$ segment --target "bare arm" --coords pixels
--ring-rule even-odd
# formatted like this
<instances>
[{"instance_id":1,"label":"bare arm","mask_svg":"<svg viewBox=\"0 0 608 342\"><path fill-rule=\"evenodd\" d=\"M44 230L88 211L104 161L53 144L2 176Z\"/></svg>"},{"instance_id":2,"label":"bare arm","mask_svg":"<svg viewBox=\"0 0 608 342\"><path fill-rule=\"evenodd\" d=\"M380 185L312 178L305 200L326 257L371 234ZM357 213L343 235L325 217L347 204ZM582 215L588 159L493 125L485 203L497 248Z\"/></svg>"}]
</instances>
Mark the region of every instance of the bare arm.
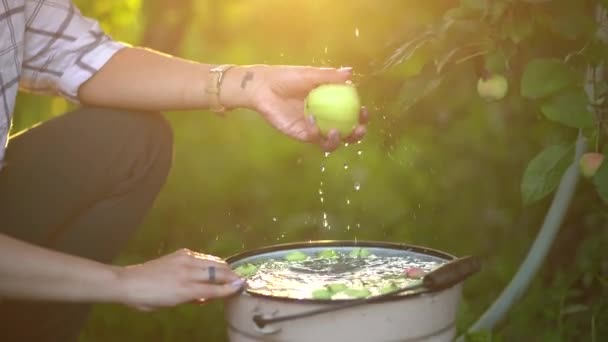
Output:
<instances>
[{"instance_id":1,"label":"bare arm","mask_svg":"<svg viewBox=\"0 0 608 342\"><path fill-rule=\"evenodd\" d=\"M101 69L79 88L78 97L85 104L127 109L156 111L173 110L206 109L210 107L211 101L205 90L211 78L209 72L212 65L190 61L142 48L124 48L113 56ZM362 108L361 123L348 137L340 137L337 130L330 131L327 136L322 136L315 124L307 119L304 114L304 101L309 92L318 85L329 83L343 83L349 81L352 75L351 69L320 68L305 66L280 66L255 65L251 66L237 66L227 71L220 89L220 101L227 109L244 108L255 110L275 128L286 135L301 141L320 145L326 151L335 150L340 144L341 140L353 142L361 139L366 131L367 112Z\"/></svg>"},{"instance_id":2,"label":"bare arm","mask_svg":"<svg viewBox=\"0 0 608 342\"><path fill-rule=\"evenodd\" d=\"M4 235L0 235L0 295L3 297L18 298L72 301L87 301L104 302L115 301L119 298L118 283L118 267L111 266L53 251L28 244Z\"/></svg>"},{"instance_id":3,"label":"bare arm","mask_svg":"<svg viewBox=\"0 0 608 342\"><path fill-rule=\"evenodd\" d=\"M216 258L186 250L180 251L143 264L127 267L111 266L82 258L60 253L22 242L13 238L0 234L0 298L97 303L107 302L120 303L145 310L215 297L222 297L238 291L243 284L224 262ZM217 268L217 284L208 284L205 268L212 265Z\"/></svg>"},{"instance_id":4,"label":"bare arm","mask_svg":"<svg viewBox=\"0 0 608 342\"><path fill-rule=\"evenodd\" d=\"M113 56L104 67L79 88L79 98L83 103L118 108L161 111L167 110L209 109L210 100L204 89L210 80L209 71L214 65L199 63L171 56L143 48L124 48ZM253 87L248 86L247 81L241 88L241 80L256 67L237 67L226 72L226 77L222 87L222 101L227 107L234 108L238 107L252 108L251 102Z\"/></svg>"}]
</instances>

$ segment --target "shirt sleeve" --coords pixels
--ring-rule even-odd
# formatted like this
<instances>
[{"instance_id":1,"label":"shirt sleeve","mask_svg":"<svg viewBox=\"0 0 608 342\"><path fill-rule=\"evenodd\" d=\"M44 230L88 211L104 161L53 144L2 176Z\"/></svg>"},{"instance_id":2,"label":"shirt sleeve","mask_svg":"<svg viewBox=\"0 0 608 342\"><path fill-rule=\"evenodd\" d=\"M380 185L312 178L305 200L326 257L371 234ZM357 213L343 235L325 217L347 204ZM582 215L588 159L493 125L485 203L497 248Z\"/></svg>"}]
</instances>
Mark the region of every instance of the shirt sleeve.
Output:
<instances>
[{"instance_id":1,"label":"shirt sleeve","mask_svg":"<svg viewBox=\"0 0 608 342\"><path fill-rule=\"evenodd\" d=\"M77 95L79 87L93 75L118 51L128 45L113 40L102 31L98 22L92 19L82 16L79 10L68 0L27 0L26 5L26 27L20 87L33 92L61 95L74 102L78 102Z\"/></svg>"}]
</instances>

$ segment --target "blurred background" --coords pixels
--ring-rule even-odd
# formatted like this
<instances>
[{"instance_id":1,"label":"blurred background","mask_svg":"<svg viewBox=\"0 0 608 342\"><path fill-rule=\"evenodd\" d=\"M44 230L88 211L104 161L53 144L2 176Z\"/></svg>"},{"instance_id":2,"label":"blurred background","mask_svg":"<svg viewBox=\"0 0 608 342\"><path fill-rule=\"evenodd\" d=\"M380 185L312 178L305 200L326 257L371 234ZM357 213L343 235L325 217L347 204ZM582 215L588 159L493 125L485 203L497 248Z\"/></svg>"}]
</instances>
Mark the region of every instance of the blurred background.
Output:
<instances>
[{"instance_id":1,"label":"blurred background","mask_svg":"<svg viewBox=\"0 0 608 342\"><path fill-rule=\"evenodd\" d=\"M397 105L404 80L420 71L421 63L412 62L395 70L382 71L382 64L409 35L437 19L457 1L367 0L336 1L224 0L128 0L82 1L75 2L84 14L100 20L108 34L119 40L206 63L265 64L299 64L321 66L353 66L360 93L371 114L368 134L361 143L346 146L326 156L317 147L301 144L283 137L252 112L235 111L222 118L208 112L167 113L175 134L175 161L170 177L148 218L117 263L126 264L144 261L184 247L223 257L270 244L321 239L372 239L423 245L461 256L472 254L484 258L484 271L467 281L458 324L461 331L469 327L494 300L513 275L535 237L551 198L524 207L519 183L527 163L548 144L571 140L575 133L547 122L537 108L523 102L515 89L501 103L488 103L477 95L475 66L464 63L452 73L452 80L406 110ZM608 263L605 251L608 241L607 211L589 184L581 182L565 223L540 275L492 336L493 340L516 341L587 341L608 336L607 288ZM200 306L187 306L143 314L118 305L96 305L80 341L222 341L226 338L221 302ZM18 100L14 132L72 108L65 100L22 94ZM550 54L556 49L553 43L539 41L534 47Z\"/></svg>"}]
</instances>

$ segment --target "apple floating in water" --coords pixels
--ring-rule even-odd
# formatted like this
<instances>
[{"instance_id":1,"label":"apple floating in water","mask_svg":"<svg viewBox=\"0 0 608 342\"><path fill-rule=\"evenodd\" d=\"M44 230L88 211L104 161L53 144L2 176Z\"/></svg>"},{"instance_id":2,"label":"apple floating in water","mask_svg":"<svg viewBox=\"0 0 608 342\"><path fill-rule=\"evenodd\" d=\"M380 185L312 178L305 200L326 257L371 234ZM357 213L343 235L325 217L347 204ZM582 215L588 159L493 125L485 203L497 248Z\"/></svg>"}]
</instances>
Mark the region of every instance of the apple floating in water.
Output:
<instances>
[{"instance_id":1,"label":"apple floating in water","mask_svg":"<svg viewBox=\"0 0 608 342\"><path fill-rule=\"evenodd\" d=\"M292 251L285 256L285 259L288 261L303 261L307 259L308 257L308 255L300 251Z\"/></svg>"},{"instance_id":2,"label":"apple floating in water","mask_svg":"<svg viewBox=\"0 0 608 342\"><path fill-rule=\"evenodd\" d=\"M495 74L488 77L483 77L478 80L477 87L477 91L480 96L485 99L491 101L495 101L500 100L504 98L508 91L508 83L506 79L503 75L499 74Z\"/></svg>"},{"instance_id":3,"label":"apple floating in water","mask_svg":"<svg viewBox=\"0 0 608 342\"><path fill-rule=\"evenodd\" d=\"M314 88L308 95L305 102L305 113L314 117L317 125L323 134L327 135L331 129L337 129L342 137L348 136L358 124L361 105L357 90L354 85L345 83L346 84L327 84Z\"/></svg>"},{"instance_id":4,"label":"apple floating in water","mask_svg":"<svg viewBox=\"0 0 608 342\"><path fill-rule=\"evenodd\" d=\"M251 264L248 263L240 266L235 269L235 273L242 277L250 277L254 275L257 271L258 270L258 266Z\"/></svg>"}]
</instances>

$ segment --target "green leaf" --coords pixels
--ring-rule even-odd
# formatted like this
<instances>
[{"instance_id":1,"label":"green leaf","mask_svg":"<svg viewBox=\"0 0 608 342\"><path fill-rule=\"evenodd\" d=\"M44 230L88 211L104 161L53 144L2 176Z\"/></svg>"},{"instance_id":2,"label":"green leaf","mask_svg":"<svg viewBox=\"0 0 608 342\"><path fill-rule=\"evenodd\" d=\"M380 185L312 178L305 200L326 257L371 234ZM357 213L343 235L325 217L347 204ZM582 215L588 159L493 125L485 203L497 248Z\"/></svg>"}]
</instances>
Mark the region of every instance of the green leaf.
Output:
<instances>
[{"instance_id":1,"label":"green leaf","mask_svg":"<svg viewBox=\"0 0 608 342\"><path fill-rule=\"evenodd\" d=\"M523 177L521 188L524 204L530 204L545 197L555 190L559 183L563 174L573 160L573 145L566 146L564 145L555 145L547 148L541 152L528 164Z\"/></svg>"},{"instance_id":2,"label":"green leaf","mask_svg":"<svg viewBox=\"0 0 608 342\"><path fill-rule=\"evenodd\" d=\"M605 203L608 203L608 162L605 160L608 160L608 151L605 151L604 154L606 158L604 160L597 171L593 178L593 182L595 185L597 191L600 196Z\"/></svg>"},{"instance_id":3,"label":"green leaf","mask_svg":"<svg viewBox=\"0 0 608 342\"><path fill-rule=\"evenodd\" d=\"M585 92L582 88L573 88L560 93L541 106L542 113L549 119L567 126L577 128L587 128L593 126L594 122L594 115L589 111L588 106L587 96Z\"/></svg>"},{"instance_id":4,"label":"green leaf","mask_svg":"<svg viewBox=\"0 0 608 342\"><path fill-rule=\"evenodd\" d=\"M592 36L594 29L594 21L589 19L593 12L588 10L588 5L583 1L566 1L556 6L552 6L549 12L550 21L549 24L552 31L558 34L565 39L574 40L581 38Z\"/></svg>"},{"instance_id":5,"label":"green leaf","mask_svg":"<svg viewBox=\"0 0 608 342\"><path fill-rule=\"evenodd\" d=\"M521 84L521 95L530 99L536 99L545 97L553 94L573 83L575 78L572 70L562 61L555 59L535 59L528 63L523 74Z\"/></svg>"}]
</instances>

